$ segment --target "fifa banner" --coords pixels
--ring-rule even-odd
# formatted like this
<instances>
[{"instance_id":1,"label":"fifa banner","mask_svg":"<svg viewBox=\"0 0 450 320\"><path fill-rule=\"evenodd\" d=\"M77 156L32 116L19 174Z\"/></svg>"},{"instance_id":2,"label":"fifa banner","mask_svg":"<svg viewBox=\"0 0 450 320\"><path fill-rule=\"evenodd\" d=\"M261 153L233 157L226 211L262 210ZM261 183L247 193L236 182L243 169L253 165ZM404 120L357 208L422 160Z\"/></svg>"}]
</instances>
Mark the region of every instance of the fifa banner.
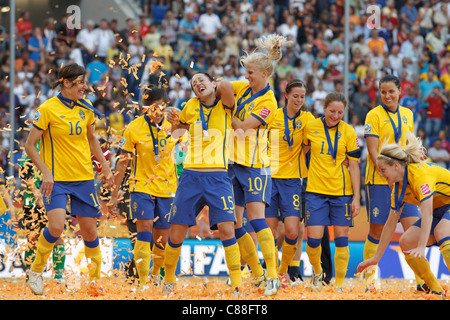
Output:
<instances>
[{"instance_id":1,"label":"fifa banner","mask_svg":"<svg viewBox=\"0 0 450 320\"><path fill-rule=\"evenodd\" d=\"M185 276L210 276L227 277L228 273L225 258L224 250L219 240L199 239L186 239L182 245L180 257L176 273L178 277ZM102 275L113 275L121 272L132 257L132 247L129 239L100 238L103 262L102 269ZM378 279L395 278L414 279L414 274L405 261L404 256L400 249L398 243L391 243L385 253L378 266L376 277ZM25 275L23 262L26 245L26 239L20 239L11 246L0 239L0 277L21 277ZM79 239L65 239L66 255L65 263L67 274L75 275L87 272L87 263L84 253L84 243ZM426 250L426 256L430 263L431 269L438 279L450 279L450 273L437 246L432 246ZM364 242L349 242L350 258L348 266L347 277L355 277L357 265L363 260ZM312 267L309 262L308 257L304 249L300 261L304 278L312 276ZM47 269L44 273L44 277L52 277L51 268L52 258L50 257L48 262ZM334 255L334 243L330 242L332 258ZM263 260L262 252L258 251L261 261ZM281 251L278 256L281 258Z\"/></svg>"}]
</instances>

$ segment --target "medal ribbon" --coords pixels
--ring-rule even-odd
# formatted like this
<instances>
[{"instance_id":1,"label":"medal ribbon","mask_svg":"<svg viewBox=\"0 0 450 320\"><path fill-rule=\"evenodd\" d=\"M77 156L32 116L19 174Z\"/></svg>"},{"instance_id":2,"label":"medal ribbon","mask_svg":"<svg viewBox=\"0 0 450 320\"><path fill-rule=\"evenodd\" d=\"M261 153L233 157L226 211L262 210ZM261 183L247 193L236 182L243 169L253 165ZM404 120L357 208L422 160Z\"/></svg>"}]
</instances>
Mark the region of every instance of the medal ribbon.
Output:
<instances>
[{"instance_id":1,"label":"medal ribbon","mask_svg":"<svg viewBox=\"0 0 450 320\"><path fill-rule=\"evenodd\" d=\"M384 104L382 104L382 106L386 111L390 120L394 133L394 135L396 143L398 143L401 137L402 133L402 125L400 111L399 107L397 106L398 123L398 127L396 127L394 122L390 115L390 112Z\"/></svg>"},{"instance_id":2,"label":"medal ribbon","mask_svg":"<svg viewBox=\"0 0 450 320\"><path fill-rule=\"evenodd\" d=\"M200 107L200 116L202 124L202 127L204 131L207 131L208 129L210 116L212 112L213 107L217 105L218 101L218 99L217 98L212 106L204 106L199 99ZM205 115L203 109L203 107L211 109L207 117L207 119L205 119Z\"/></svg>"},{"instance_id":3,"label":"medal ribbon","mask_svg":"<svg viewBox=\"0 0 450 320\"><path fill-rule=\"evenodd\" d=\"M331 155L334 161L336 162L337 151L338 147L338 130L339 122L336 126L335 125L336 129L334 144L334 148L331 142L331 140L328 129L329 129L325 121L325 119L326 118L322 117L322 121L324 126L324 129L327 140L328 146L329 146L329 150L331 150Z\"/></svg>"},{"instance_id":4,"label":"medal ribbon","mask_svg":"<svg viewBox=\"0 0 450 320\"><path fill-rule=\"evenodd\" d=\"M398 192L399 190L399 182L396 182L395 185L395 209L398 213L399 211L404 198L408 181L408 173L407 166L405 166L405 170L402 188L400 196Z\"/></svg>"},{"instance_id":5,"label":"medal ribbon","mask_svg":"<svg viewBox=\"0 0 450 320\"><path fill-rule=\"evenodd\" d=\"M242 99L246 96L251 92L252 88L247 89L242 96L238 99L237 104L236 110L234 116L234 117L238 117L237 116L245 106L257 98L262 96L267 93L270 89L270 85L268 84L264 89L258 92L242 102Z\"/></svg>"},{"instance_id":6,"label":"medal ribbon","mask_svg":"<svg viewBox=\"0 0 450 320\"><path fill-rule=\"evenodd\" d=\"M144 117L147 122L149 126L150 131L153 143L154 150L155 156L158 156L159 152L159 142L158 135L160 130L157 126L157 133L156 140L152 129L152 126L154 126L147 115L144 116Z\"/></svg>"},{"instance_id":7,"label":"medal ribbon","mask_svg":"<svg viewBox=\"0 0 450 320\"><path fill-rule=\"evenodd\" d=\"M287 108L285 107L283 108L284 118L285 129L284 133L283 140L287 142L289 147L291 147L292 146L294 141L293 137L293 133L292 136L291 137L291 132L289 126L289 118L287 114ZM295 131L295 119L299 116L300 112L301 111L298 111L292 120L293 128L293 132Z\"/></svg>"}]
</instances>

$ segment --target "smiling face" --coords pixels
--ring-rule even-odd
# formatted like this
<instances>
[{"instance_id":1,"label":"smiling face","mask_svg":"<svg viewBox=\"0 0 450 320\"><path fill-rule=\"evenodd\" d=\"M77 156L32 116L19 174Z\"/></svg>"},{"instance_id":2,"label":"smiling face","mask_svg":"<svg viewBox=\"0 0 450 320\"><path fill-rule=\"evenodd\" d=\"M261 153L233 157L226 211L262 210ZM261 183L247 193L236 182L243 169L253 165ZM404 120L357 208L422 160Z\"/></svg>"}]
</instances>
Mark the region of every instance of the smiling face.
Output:
<instances>
[{"instance_id":1,"label":"smiling face","mask_svg":"<svg viewBox=\"0 0 450 320\"><path fill-rule=\"evenodd\" d=\"M392 110L395 110L398 104L400 94L400 90L396 85L394 82L384 82L380 84L380 92L381 98L386 107Z\"/></svg>"},{"instance_id":2,"label":"smiling face","mask_svg":"<svg viewBox=\"0 0 450 320\"><path fill-rule=\"evenodd\" d=\"M343 102L339 101L332 101L326 105L324 108L324 112L326 124L330 127L332 127L338 124L342 119L344 114L345 108L345 106Z\"/></svg>"},{"instance_id":3,"label":"smiling face","mask_svg":"<svg viewBox=\"0 0 450 320\"><path fill-rule=\"evenodd\" d=\"M247 79L251 88L256 88L259 90L265 87L267 82L266 78L267 76L267 71L258 69L254 63L248 63L245 65L246 73L245 78Z\"/></svg>"},{"instance_id":4,"label":"smiling face","mask_svg":"<svg viewBox=\"0 0 450 320\"><path fill-rule=\"evenodd\" d=\"M155 101L154 100L153 104L148 107L147 112L148 115L152 123L157 124L159 124L162 120L164 116L163 112L165 108L166 104L164 100L160 99Z\"/></svg>"},{"instance_id":5,"label":"smiling face","mask_svg":"<svg viewBox=\"0 0 450 320\"><path fill-rule=\"evenodd\" d=\"M379 170L381 176L385 178L389 186L390 185L391 186L397 182L399 182L403 180L404 168L398 162L394 162L394 164L392 165L388 165L386 161L382 159L377 159L376 163Z\"/></svg>"},{"instance_id":6,"label":"smiling face","mask_svg":"<svg viewBox=\"0 0 450 320\"><path fill-rule=\"evenodd\" d=\"M295 113L297 113L303 105L305 100L306 93L306 89L303 87L295 87L291 89L289 93L286 93L287 103L287 108Z\"/></svg>"},{"instance_id":7,"label":"smiling face","mask_svg":"<svg viewBox=\"0 0 450 320\"><path fill-rule=\"evenodd\" d=\"M191 80L191 86L195 94L201 101L205 101L210 97L215 94L216 82L211 80L208 76L202 73L198 73L193 76Z\"/></svg>"},{"instance_id":8,"label":"smiling face","mask_svg":"<svg viewBox=\"0 0 450 320\"><path fill-rule=\"evenodd\" d=\"M88 88L87 83L87 81L84 75L80 75L80 76L76 78L72 83L69 79L64 79L63 83L63 87L62 91L64 96L72 100L78 100L83 98L85 92Z\"/></svg>"}]
</instances>

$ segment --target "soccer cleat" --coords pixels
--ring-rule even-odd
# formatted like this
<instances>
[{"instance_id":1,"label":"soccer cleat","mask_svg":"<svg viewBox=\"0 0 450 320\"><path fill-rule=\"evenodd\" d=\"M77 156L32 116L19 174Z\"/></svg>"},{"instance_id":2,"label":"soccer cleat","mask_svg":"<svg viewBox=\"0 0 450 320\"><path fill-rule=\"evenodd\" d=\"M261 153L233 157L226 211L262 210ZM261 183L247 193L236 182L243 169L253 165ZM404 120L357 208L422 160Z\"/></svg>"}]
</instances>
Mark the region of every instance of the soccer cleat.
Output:
<instances>
[{"instance_id":1,"label":"soccer cleat","mask_svg":"<svg viewBox=\"0 0 450 320\"><path fill-rule=\"evenodd\" d=\"M269 296L276 295L280 286L280 280L277 278L274 279L268 278L266 280L265 290L264 294L265 296Z\"/></svg>"},{"instance_id":2,"label":"soccer cleat","mask_svg":"<svg viewBox=\"0 0 450 320\"><path fill-rule=\"evenodd\" d=\"M311 281L311 291L314 292L319 292L322 290L323 284L322 285L323 277L323 273L317 274L316 275L313 271L313 275Z\"/></svg>"},{"instance_id":3,"label":"soccer cleat","mask_svg":"<svg viewBox=\"0 0 450 320\"><path fill-rule=\"evenodd\" d=\"M160 275L155 276L151 275L150 276L150 282L151 282L153 286L158 287L160 287L163 281L163 277Z\"/></svg>"},{"instance_id":4,"label":"soccer cleat","mask_svg":"<svg viewBox=\"0 0 450 320\"><path fill-rule=\"evenodd\" d=\"M174 283L164 283L162 291L162 293L166 293L168 294L173 293L174 289Z\"/></svg>"},{"instance_id":5,"label":"soccer cleat","mask_svg":"<svg viewBox=\"0 0 450 320\"><path fill-rule=\"evenodd\" d=\"M423 283L424 284L417 284L417 291L429 293L430 291L430 290L427 284Z\"/></svg>"},{"instance_id":6,"label":"soccer cleat","mask_svg":"<svg viewBox=\"0 0 450 320\"><path fill-rule=\"evenodd\" d=\"M291 281L288 274L286 273L284 274L279 274L280 282L280 287L283 289L285 289L291 286Z\"/></svg>"},{"instance_id":7,"label":"soccer cleat","mask_svg":"<svg viewBox=\"0 0 450 320\"><path fill-rule=\"evenodd\" d=\"M32 292L37 295L42 295L43 293L43 289L44 289L42 273L35 272L31 270L29 272L29 277L28 284Z\"/></svg>"}]
</instances>

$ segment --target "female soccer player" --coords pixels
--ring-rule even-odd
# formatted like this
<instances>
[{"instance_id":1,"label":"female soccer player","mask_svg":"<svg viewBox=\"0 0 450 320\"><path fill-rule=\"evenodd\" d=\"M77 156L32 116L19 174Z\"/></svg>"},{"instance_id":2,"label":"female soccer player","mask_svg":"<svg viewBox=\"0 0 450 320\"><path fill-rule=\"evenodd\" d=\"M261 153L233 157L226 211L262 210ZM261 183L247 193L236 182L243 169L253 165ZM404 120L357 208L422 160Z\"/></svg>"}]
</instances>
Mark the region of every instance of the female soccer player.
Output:
<instances>
[{"instance_id":1,"label":"female soccer player","mask_svg":"<svg viewBox=\"0 0 450 320\"><path fill-rule=\"evenodd\" d=\"M275 116L269 127L271 138L270 146L272 178L272 192L270 206L265 208L265 217L275 239L279 238L277 234L279 219L283 220L285 233L282 246L282 256L279 271L282 287L288 286L290 280L287 271L296 251L300 227L301 207L301 164L305 165L305 160L302 153L303 132L306 124L315 117L305 109L304 103L306 94L306 85L300 80L291 80L286 87L285 107L277 109Z\"/></svg>"},{"instance_id":2,"label":"female soccer player","mask_svg":"<svg viewBox=\"0 0 450 320\"><path fill-rule=\"evenodd\" d=\"M105 159L99 144L94 135L95 131L94 118L96 113L102 117L92 106L88 100L82 99L87 88L86 69L74 63L68 63L60 69L54 88L60 87L61 91L58 95L44 102L36 111L33 122L25 147L26 153L42 174L41 192L43 196L45 208L47 212L48 226L42 232L38 239L36 257L31 267L29 275L29 286L32 292L39 295L43 294L43 282L42 275L45 265L54 245L64 230L66 212L67 196L71 197L71 209L72 215L76 215L85 246L85 255L92 262L88 264L90 280L100 279L101 265L101 254L99 240L97 234L97 218L102 215L95 190L93 166L91 160L91 153L99 160L102 166L102 173L106 178L107 184L112 185L113 178L109 165ZM39 154L35 146L39 139L41 143L41 149Z\"/></svg>"},{"instance_id":3,"label":"female soccer player","mask_svg":"<svg viewBox=\"0 0 450 320\"><path fill-rule=\"evenodd\" d=\"M334 258L335 266L335 290L341 291L346 272L349 259L348 238L349 227L353 226L353 218L360 212L360 172L358 160L361 153L357 140L357 136L352 126L342 121L347 101L342 93L334 92L327 95L324 101L324 116L308 122L304 131L304 145L310 147L311 157L308 175L308 181L305 195L306 225L308 237L306 251L314 270L311 285L311 291L318 291L322 290L321 244L325 226L334 225L334 230L336 250ZM343 163L346 158L350 159L348 167Z\"/></svg>"},{"instance_id":4,"label":"female soccer player","mask_svg":"<svg viewBox=\"0 0 450 320\"><path fill-rule=\"evenodd\" d=\"M272 185L270 167L270 160L268 156L268 126L273 121L277 108L277 102L273 92L270 88L269 82L274 71L274 63L280 60L282 56L282 47L289 43L283 36L271 35L262 39L260 47L267 50L267 54L257 50L240 58L241 65L245 68L247 81L232 81L237 103L233 112L232 128L235 130L234 147L229 149L234 153L229 156L233 163L230 167L230 174L232 178L236 205L236 214L238 222L236 226L236 236L238 240L242 256L250 266L254 277L260 277L264 275L264 271L260 265L252 239L242 227L242 218L245 207L251 224L258 237L258 242L264 257L266 265L266 274L265 295L273 295L277 293L280 283L277 272L276 252L273 234L270 230L265 219L265 209L270 203Z\"/></svg>"},{"instance_id":5,"label":"female soccer player","mask_svg":"<svg viewBox=\"0 0 450 320\"><path fill-rule=\"evenodd\" d=\"M361 272L365 269L378 263L391 240L398 222L406 203L409 203L420 206L422 217L406 230L399 240L400 247L404 253L407 263L419 277L423 279L432 293L443 295L444 291L432 272L425 256L426 247L436 244L440 247L441 253L447 266L450 267L450 171L432 163L424 162L425 150L422 145L421 140L409 132L407 136L407 142L404 148L402 143L386 144L382 146L376 161L380 173L392 187L390 214L382 231L379 245L374 255L370 258L366 259L358 265L357 271Z\"/></svg>"},{"instance_id":6,"label":"female soccer player","mask_svg":"<svg viewBox=\"0 0 450 320\"><path fill-rule=\"evenodd\" d=\"M364 246L364 260L372 257L375 252L378 245L383 227L387 220L390 209L388 200L391 193L391 188L384 177L382 177L376 165L376 159L381 147L382 143L401 143L404 147L407 132L414 132L413 114L411 110L398 105L400 90L400 82L398 78L388 74L379 81L379 87L381 98L383 103L370 111L366 116L365 127L365 136L367 144L368 153L365 177L367 206L367 212L369 224L369 233ZM400 220L405 231L415 222L419 219L420 215L417 205L405 204ZM375 266L365 271L366 291L376 290L373 283L375 272ZM417 279L419 289L423 281Z\"/></svg>"},{"instance_id":7,"label":"female soccer player","mask_svg":"<svg viewBox=\"0 0 450 320\"><path fill-rule=\"evenodd\" d=\"M227 143L231 120L231 113L234 103L233 87L226 81L220 81L220 87L208 73L196 73L191 80L191 85L196 97L189 100L177 118L173 110L168 112L168 119L172 124L172 135L176 138L183 135L188 128L188 148L183 169L170 214L169 221L171 225L169 237L166 247L165 264L165 274L163 292L170 292L174 290L176 268L179 259L181 247L189 227L196 224L196 216L206 204L209 208L209 220L211 230L218 229L225 253L225 257L229 272L232 286L237 295L241 283L240 258L239 248L235 237L234 226L235 222L234 199L231 181L227 174L228 160Z\"/></svg>"},{"instance_id":8,"label":"female soccer player","mask_svg":"<svg viewBox=\"0 0 450 320\"><path fill-rule=\"evenodd\" d=\"M20 163L21 167L22 185L25 189L23 195L23 226L28 242L25 252L25 266L28 270L34 259L38 238L41 232L47 226L47 218L45 213L45 209L42 197L39 190L39 186L41 179L40 174L24 151ZM53 247L52 259L53 261L53 268L55 272L54 280L62 281L64 271L65 259L65 247L63 238L61 236ZM40 141L36 146L39 152L40 148Z\"/></svg>"},{"instance_id":9,"label":"female soccer player","mask_svg":"<svg viewBox=\"0 0 450 320\"><path fill-rule=\"evenodd\" d=\"M134 248L134 258L139 278L141 291L148 289L147 283L152 253L153 253L153 261L152 276L156 282L164 260L164 250L168 237L170 225L168 221L170 211L177 186L177 177L173 154L176 141L170 137L170 124L164 116L163 112L168 101L167 94L165 88L151 87L144 90L142 103L144 114L131 122L127 127L121 141L121 155L116 168L115 185L112 194L111 202L114 206L118 201L118 193L129 163L132 159L132 168L129 180L130 198L128 220L136 220L137 236ZM152 238L155 242L151 249Z\"/></svg>"}]
</instances>

